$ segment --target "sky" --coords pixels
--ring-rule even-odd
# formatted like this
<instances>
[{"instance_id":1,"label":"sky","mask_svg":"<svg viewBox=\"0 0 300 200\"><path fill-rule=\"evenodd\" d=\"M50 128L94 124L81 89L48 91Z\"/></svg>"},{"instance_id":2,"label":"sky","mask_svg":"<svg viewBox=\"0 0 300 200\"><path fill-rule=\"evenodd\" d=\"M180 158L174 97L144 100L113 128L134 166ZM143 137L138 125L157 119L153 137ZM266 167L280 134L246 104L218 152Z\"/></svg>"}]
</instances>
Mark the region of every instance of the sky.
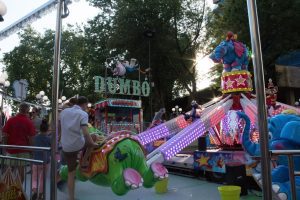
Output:
<instances>
[{"instance_id":1,"label":"sky","mask_svg":"<svg viewBox=\"0 0 300 200\"><path fill-rule=\"evenodd\" d=\"M0 22L0 30L2 30L13 23L17 20L23 17L37 8L49 1L50 0L2 0L7 7L7 12L4 16L4 22ZM71 25L86 23L88 19L92 19L98 12L99 10L91 6L84 0L73 0L73 3L68 6L70 11L69 16L63 20L63 26L67 24L73 24ZM39 19L31 24L34 29L42 33L47 29L51 29L55 30L56 20L56 8L54 10ZM18 34L16 33L0 41L0 60L3 55L3 53L11 51L13 48L19 44ZM203 77L209 70L213 63L206 57L202 59L200 54L197 59L197 68L198 76ZM211 83L209 79L201 80L200 78L197 84L199 90L208 87ZM3 67L3 64L0 62L0 71ZM211 3L210 0L207 1Z\"/></svg>"},{"instance_id":2,"label":"sky","mask_svg":"<svg viewBox=\"0 0 300 200\"><path fill-rule=\"evenodd\" d=\"M42 5L50 0L1 0L6 4L7 8L7 12L4 18L4 22L0 22L0 30L2 30L16 21ZM70 13L68 17L63 20L63 26L67 24L80 24L85 23L88 19L92 19L98 12L98 9L91 6L84 0L75 1L73 0L73 3L68 6ZM56 9L39 19L30 25L34 27L33 28L42 33L47 29L51 29L55 30L56 20ZM8 51L12 50L15 46L19 44L18 37L16 33L1 41L0 42L1 54Z\"/></svg>"}]
</instances>

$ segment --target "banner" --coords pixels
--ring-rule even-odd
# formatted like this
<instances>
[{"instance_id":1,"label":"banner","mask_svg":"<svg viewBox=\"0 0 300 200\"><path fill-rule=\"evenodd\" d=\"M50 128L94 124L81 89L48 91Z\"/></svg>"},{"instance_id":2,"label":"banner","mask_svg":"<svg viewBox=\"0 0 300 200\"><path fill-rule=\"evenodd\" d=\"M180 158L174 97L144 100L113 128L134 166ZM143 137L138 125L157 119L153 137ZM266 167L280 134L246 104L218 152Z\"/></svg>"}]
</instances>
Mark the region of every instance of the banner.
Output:
<instances>
[{"instance_id":1,"label":"banner","mask_svg":"<svg viewBox=\"0 0 300 200\"><path fill-rule=\"evenodd\" d=\"M150 86L149 82L145 81L141 82L136 80L125 79L117 77L117 78L108 77L106 78L100 76L96 76L94 77L95 81L95 92L105 93L106 92L112 94L130 95L137 96L142 96L146 97L149 96L150 92Z\"/></svg>"},{"instance_id":2,"label":"banner","mask_svg":"<svg viewBox=\"0 0 300 200\"><path fill-rule=\"evenodd\" d=\"M0 199L3 200L26 200L26 195L23 190L22 187L22 185L20 177L18 170L15 170L15 174L9 166L1 177L0 182Z\"/></svg>"}]
</instances>

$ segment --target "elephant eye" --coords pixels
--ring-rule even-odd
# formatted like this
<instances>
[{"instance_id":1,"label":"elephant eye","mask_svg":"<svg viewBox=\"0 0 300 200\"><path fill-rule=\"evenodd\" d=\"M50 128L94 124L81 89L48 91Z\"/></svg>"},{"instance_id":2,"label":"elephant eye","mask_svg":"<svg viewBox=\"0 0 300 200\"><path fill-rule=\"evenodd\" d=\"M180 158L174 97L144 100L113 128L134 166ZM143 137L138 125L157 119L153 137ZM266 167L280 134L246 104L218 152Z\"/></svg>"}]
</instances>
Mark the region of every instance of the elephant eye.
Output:
<instances>
[{"instance_id":1,"label":"elephant eye","mask_svg":"<svg viewBox=\"0 0 300 200\"><path fill-rule=\"evenodd\" d=\"M272 132L270 132L268 133L269 137L269 140L272 140L273 137Z\"/></svg>"}]
</instances>

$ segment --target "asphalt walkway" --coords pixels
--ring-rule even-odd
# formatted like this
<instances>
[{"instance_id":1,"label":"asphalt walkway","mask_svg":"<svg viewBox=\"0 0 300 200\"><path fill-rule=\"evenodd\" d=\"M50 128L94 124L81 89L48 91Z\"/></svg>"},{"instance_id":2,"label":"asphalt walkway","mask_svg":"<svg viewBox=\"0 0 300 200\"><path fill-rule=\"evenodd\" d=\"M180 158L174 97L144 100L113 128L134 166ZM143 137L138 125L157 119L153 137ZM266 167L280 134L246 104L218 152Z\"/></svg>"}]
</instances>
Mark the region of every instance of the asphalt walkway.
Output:
<instances>
[{"instance_id":1,"label":"asphalt walkway","mask_svg":"<svg viewBox=\"0 0 300 200\"><path fill-rule=\"evenodd\" d=\"M125 195L120 197L116 195L112 192L110 188L98 186L93 184L89 182L76 182L76 199L81 200L220 200L220 196L217 188L219 185L214 183L203 181L197 179L184 177L175 175L170 175L169 180L168 188L168 192L164 194L157 194L154 188L148 189L144 188L140 188L134 191L130 191ZM255 191L252 192L250 191L248 196L241 197L241 200L256 200L261 199L259 192ZM58 200L67 200L67 194L64 192L58 191Z\"/></svg>"}]
</instances>

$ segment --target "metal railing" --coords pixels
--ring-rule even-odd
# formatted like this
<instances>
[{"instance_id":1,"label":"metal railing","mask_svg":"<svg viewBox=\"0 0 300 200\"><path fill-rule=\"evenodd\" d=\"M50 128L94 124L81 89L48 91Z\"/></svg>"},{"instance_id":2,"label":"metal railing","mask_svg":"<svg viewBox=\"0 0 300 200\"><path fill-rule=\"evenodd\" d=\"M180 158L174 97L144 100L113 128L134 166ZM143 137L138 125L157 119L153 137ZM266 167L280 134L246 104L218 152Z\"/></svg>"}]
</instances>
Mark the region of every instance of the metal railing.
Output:
<instances>
[{"instance_id":1,"label":"metal railing","mask_svg":"<svg viewBox=\"0 0 300 200\"><path fill-rule=\"evenodd\" d=\"M300 156L300 150L270 150L271 154L271 156L274 155L279 156L279 155L283 156L287 156L288 158L289 176L290 183L291 187L291 198L292 200L296 200L297 199L296 192L295 176L300 176L300 172L295 171L294 160L293 156L298 155Z\"/></svg>"},{"instance_id":2,"label":"metal railing","mask_svg":"<svg viewBox=\"0 0 300 200\"><path fill-rule=\"evenodd\" d=\"M4 145L0 144L1 155L0 156L0 164L1 162L0 171L1 179L5 179L4 174L10 170L14 174L14 182L19 181L21 188L29 199L32 199L33 195L35 195L37 199L46 199L47 183L46 179L47 179L48 164L47 161L50 158L46 158L50 155L51 148L49 147L22 146L12 145ZM25 154L28 153L27 156L23 154L23 158L21 153L17 155L21 155L18 157L14 156L17 154L9 154L5 155L6 149L12 149L26 151ZM33 155L38 152L40 151L43 159L39 160L33 159Z\"/></svg>"}]
</instances>

